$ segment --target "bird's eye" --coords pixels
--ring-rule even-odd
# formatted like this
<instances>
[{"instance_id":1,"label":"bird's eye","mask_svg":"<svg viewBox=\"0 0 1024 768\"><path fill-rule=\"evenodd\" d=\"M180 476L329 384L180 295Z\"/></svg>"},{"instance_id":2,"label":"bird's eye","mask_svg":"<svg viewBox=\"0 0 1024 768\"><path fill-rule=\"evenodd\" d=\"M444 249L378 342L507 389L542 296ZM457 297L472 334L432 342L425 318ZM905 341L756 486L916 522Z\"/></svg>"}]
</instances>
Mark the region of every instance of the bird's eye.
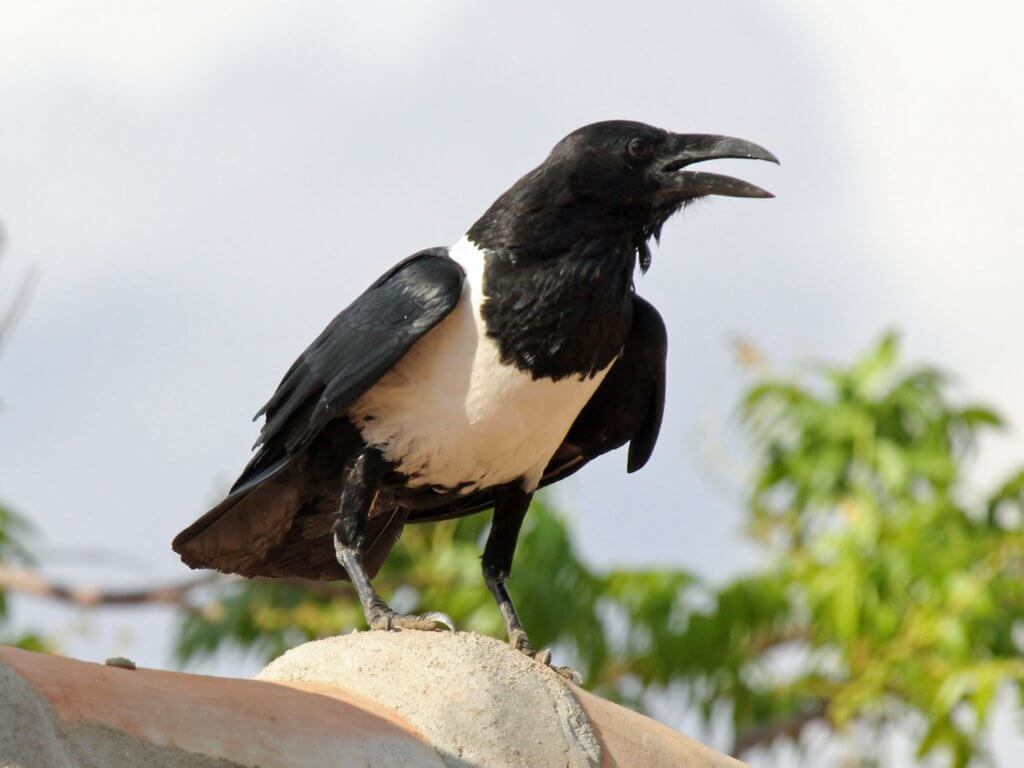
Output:
<instances>
[{"instance_id":1,"label":"bird's eye","mask_svg":"<svg viewBox=\"0 0 1024 768\"><path fill-rule=\"evenodd\" d=\"M628 145L628 151L631 157L635 159L645 159L650 155L651 149L649 142L642 138L632 138Z\"/></svg>"}]
</instances>

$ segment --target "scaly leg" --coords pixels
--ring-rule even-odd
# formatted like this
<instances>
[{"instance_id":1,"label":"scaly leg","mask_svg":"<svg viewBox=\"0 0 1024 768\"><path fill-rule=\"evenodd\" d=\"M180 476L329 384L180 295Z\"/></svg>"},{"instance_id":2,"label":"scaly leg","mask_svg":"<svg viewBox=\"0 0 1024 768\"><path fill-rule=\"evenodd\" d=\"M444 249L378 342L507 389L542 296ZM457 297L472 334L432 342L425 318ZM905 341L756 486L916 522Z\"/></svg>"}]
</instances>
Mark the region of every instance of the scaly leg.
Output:
<instances>
[{"instance_id":1,"label":"scaly leg","mask_svg":"<svg viewBox=\"0 0 1024 768\"><path fill-rule=\"evenodd\" d=\"M482 558L483 573L485 582L495 599L505 622L508 638L512 647L548 666L566 679L581 682L580 676L573 668L551 665L551 649L536 651L530 641L511 599L506 583L509 577L519 532L533 495L515 488L497 499L491 527Z\"/></svg>"},{"instance_id":2,"label":"scaly leg","mask_svg":"<svg viewBox=\"0 0 1024 768\"><path fill-rule=\"evenodd\" d=\"M499 498L494 509L492 525L482 556L482 567L484 579L496 602L504 620L510 645L530 656L536 655L512 601L506 583L510 574L515 549L520 528L532 498L532 494L515 489Z\"/></svg>"},{"instance_id":3,"label":"scaly leg","mask_svg":"<svg viewBox=\"0 0 1024 768\"><path fill-rule=\"evenodd\" d=\"M434 612L415 615L396 614L378 594L365 571L363 560L366 544L366 526L368 514L378 490L380 481L387 470L387 465L378 451L368 448L351 460L345 468L344 483L334 529L334 541L337 560L345 569L360 599L367 622L371 629L409 629L436 630L444 626L454 631L454 622L445 614Z\"/></svg>"}]
</instances>

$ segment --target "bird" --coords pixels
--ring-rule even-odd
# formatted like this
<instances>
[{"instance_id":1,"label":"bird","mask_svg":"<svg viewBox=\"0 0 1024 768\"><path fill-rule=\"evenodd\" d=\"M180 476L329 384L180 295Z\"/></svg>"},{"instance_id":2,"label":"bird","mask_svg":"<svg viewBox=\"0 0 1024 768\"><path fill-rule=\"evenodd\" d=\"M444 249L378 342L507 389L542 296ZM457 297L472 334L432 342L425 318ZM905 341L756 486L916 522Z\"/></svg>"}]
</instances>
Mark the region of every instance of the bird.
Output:
<instances>
[{"instance_id":1,"label":"bird","mask_svg":"<svg viewBox=\"0 0 1024 768\"><path fill-rule=\"evenodd\" d=\"M333 319L286 372L275 392L254 418L264 418L253 456L223 500L177 535L171 545L186 565L247 576L351 581L371 630L456 628L441 612L398 614L378 593L371 582L406 526L494 510L482 554L482 575L503 619L510 645L538 659L508 590L517 538L534 493L573 474L596 457L628 444L626 470L634 473L649 461L660 431L666 392L667 331L659 312L635 291L636 272L647 273L665 221L685 206L703 197L771 198L772 193L745 181L714 173L688 170L692 164L725 157L779 162L769 150L746 140L710 134L675 133L636 121L610 120L582 126L560 140L541 163L509 187L453 245L420 250L386 271Z\"/></svg>"}]
</instances>

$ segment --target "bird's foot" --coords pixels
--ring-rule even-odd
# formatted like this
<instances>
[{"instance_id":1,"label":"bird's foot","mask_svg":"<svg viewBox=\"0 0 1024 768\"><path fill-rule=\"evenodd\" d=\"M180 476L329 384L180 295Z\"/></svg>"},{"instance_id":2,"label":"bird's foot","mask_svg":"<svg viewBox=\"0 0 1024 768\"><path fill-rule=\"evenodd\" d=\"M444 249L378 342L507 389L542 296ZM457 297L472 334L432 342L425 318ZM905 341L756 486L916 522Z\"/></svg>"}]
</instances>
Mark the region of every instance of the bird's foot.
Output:
<instances>
[{"instance_id":1,"label":"bird's foot","mask_svg":"<svg viewBox=\"0 0 1024 768\"><path fill-rule=\"evenodd\" d=\"M408 629L426 631L440 631L443 627L454 632L456 628L452 619L444 613L436 612L428 612L420 614L399 614L390 609L382 609L377 611L370 617L368 622L372 630Z\"/></svg>"},{"instance_id":2,"label":"bird's foot","mask_svg":"<svg viewBox=\"0 0 1024 768\"><path fill-rule=\"evenodd\" d=\"M511 630L509 633L509 643L514 650L517 650L532 658L536 658L536 652L525 631L519 630Z\"/></svg>"},{"instance_id":3,"label":"bird's foot","mask_svg":"<svg viewBox=\"0 0 1024 768\"><path fill-rule=\"evenodd\" d=\"M567 666L553 665L551 662L551 652L549 648L537 653L534 658L539 662L545 665L567 681L572 682L578 685L582 685L582 677L578 671L571 667Z\"/></svg>"},{"instance_id":4,"label":"bird's foot","mask_svg":"<svg viewBox=\"0 0 1024 768\"><path fill-rule=\"evenodd\" d=\"M512 630L509 634L509 642L512 648L521 652L543 665L551 669L567 680L579 684L583 681L580 675L574 668L566 666L556 666L551 663L552 654L551 649L544 649L536 651L525 632L521 630Z\"/></svg>"}]
</instances>

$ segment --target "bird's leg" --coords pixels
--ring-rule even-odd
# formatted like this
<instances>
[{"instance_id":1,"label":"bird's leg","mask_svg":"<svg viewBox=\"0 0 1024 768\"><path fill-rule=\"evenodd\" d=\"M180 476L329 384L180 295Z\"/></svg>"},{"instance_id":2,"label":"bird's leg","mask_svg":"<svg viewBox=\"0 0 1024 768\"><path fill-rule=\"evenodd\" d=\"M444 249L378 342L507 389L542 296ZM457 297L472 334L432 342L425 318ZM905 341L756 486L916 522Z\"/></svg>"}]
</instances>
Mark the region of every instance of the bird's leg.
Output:
<instances>
[{"instance_id":1,"label":"bird's leg","mask_svg":"<svg viewBox=\"0 0 1024 768\"><path fill-rule=\"evenodd\" d=\"M511 569L515 549L520 528L533 495L518 489L514 489L498 499L494 509L492 524L482 557L482 567L484 579L498 606L505 623L510 644L530 656L536 655L512 601L506 585Z\"/></svg>"},{"instance_id":2,"label":"bird's leg","mask_svg":"<svg viewBox=\"0 0 1024 768\"><path fill-rule=\"evenodd\" d=\"M580 682L580 675L573 668L551 665L551 650L536 651L529 639L512 601L506 583L510 575L514 552L521 527L533 495L516 488L498 498L495 505L491 529L484 550L482 561L484 580L495 599L505 622L508 638L512 647L550 667L559 674L569 680Z\"/></svg>"},{"instance_id":3,"label":"bird's leg","mask_svg":"<svg viewBox=\"0 0 1024 768\"><path fill-rule=\"evenodd\" d=\"M444 626L454 631L454 624L446 614L434 612L415 615L396 614L378 594L370 581L363 564L366 543L366 527L369 511L377 494L380 481L387 470L387 464L378 451L368 448L350 461L345 468L344 483L334 527L334 541L337 560L345 569L360 599L367 622L371 629L411 629L436 630Z\"/></svg>"}]
</instances>

